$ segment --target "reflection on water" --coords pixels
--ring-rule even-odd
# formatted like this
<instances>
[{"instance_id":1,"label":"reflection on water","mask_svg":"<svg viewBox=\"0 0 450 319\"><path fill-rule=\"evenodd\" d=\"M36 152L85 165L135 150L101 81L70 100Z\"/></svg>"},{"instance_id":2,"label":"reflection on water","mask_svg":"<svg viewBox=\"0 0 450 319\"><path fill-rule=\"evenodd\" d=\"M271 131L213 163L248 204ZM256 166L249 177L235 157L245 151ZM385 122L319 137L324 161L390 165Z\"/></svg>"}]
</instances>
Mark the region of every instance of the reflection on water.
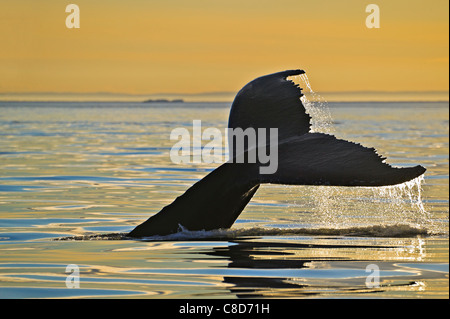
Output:
<instances>
[{"instance_id":1,"label":"reflection on water","mask_svg":"<svg viewBox=\"0 0 450 319\"><path fill-rule=\"evenodd\" d=\"M362 259L361 252L374 250L373 244L358 243L344 244L332 239L319 239L317 244L305 243L301 240L289 243L269 242L246 242L223 249L216 249L212 254L218 256L224 256L232 260L228 266L231 269L257 270L262 272L259 277L256 270L254 276L247 275L245 270L241 276L229 276L227 271L223 281L232 284L230 291L234 293L239 297L293 297L316 296L326 297L335 296L350 296L357 294L373 292L379 294L387 295L400 286L412 291L417 283L415 277L424 279L427 277L439 279L445 279L448 272L448 265L441 268L442 273L438 274L434 273L426 274L426 270L420 273L412 267L408 269L403 268L401 263L384 262L376 259L377 265L380 269L381 282L378 288L368 288L366 282L367 274L366 267L372 264L372 257L367 256L366 260ZM388 250L395 251L398 247L391 244L391 246L378 246L377 250ZM397 254L401 251L397 250L395 259L401 260ZM355 251L359 252L357 261L354 255ZM314 254L304 252L315 250Z\"/></svg>"},{"instance_id":2,"label":"reflection on water","mask_svg":"<svg viewBox=\"0 0 450 319\"><path fill-rule=\"evenodd\" d=\"M231 230L211 232L185 232L171 237L136 240L122 237L127 232L181 194L193 183L215 168L215 164L176 165L170 162L169 152L173 142L168 138L174 127L191 127L193 119L200 119L205 127L226 128L229 104L184 104L180 106L101 103L53 103L37 107L30 103L0 103L0 298L72 298L76 297L97 298L117 297L134 298L362 297L373 298L419 297L448 298L448 104L430 103L407 105L402 103L330 104L334 135L374 147L394 165L405 166L420 164L428 168L424 180L413 184L390 188L360 188L263 185ZM71 263L80 267L80 289L66 289L66 267ZM379 267L379 288L366 285L369 264Z\"/></svg>"},{"instance_id":3,"label":"reflection on water","mask_svg":"<svg viewBox=\"0 0 450 319\"><path fill-rule=\"evenodd\" d=\"M445 297L448 293L448 263L435 261L446 254L447 244L442 238L414 238L390 239L342 237L264 237L238 239L231 241L148 242L142 241L102 241L60 242L56 245L46 245L31 243L28 251L12 250L16 256L34 256L34 260L47 262L27 263L21 258L21 262L0 264L2 286L0 292L2 297L14 296L39 297L38 292L42 292L41 297L103 297L110 296L133 297L208 298L212 297L229 298L272 297L366 297L369 292L371 297ZM80 290L60 294L60 290L65 287L65 266L74 260L80 267ZM366 287L367 267L374 264L380 269L380 287Z\"/></svg>"}]
</instances>

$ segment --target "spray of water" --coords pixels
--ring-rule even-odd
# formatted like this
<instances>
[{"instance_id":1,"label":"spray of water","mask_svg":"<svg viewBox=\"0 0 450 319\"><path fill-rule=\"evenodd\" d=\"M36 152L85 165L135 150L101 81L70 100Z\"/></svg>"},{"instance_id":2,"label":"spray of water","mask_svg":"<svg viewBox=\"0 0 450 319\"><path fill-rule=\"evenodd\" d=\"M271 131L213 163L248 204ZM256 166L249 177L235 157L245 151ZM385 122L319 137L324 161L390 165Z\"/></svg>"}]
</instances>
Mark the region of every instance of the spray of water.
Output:
<instances>
[{"instance_id":1,"label":"spray of water","mask_svg":"<svg viewBox=\"0 0 450 319\"><path fill-rule=\"evenodd\" d=\"M364 227L369 225L392 226L409 226L419 229L425 229L430 233L434 232L435 226L432 218L425 208L422 198L422 186L424 179L422 176L411 181L394 186L374 187L341 187L319 186L310 187L306 186L290 190L291 196L297 196L300 190L302 198L302 203L296 202L297 207L292 208L310 211L311 214L306 215L310 224L325 228L342 228L351 229L355 227Z\"/></svg>"},{"instance_id":2,"label":"spray of water","mask_svg":"<svg viewBox=\"0 0 450 319\"><path fill-rule=\"evenodd\" d=\"M429 227L433 225L433 220L426 209L422 200L422 192L423 194L422 186L425 181L423 175L409 181L398 185L381 187L379 189L373 188L373 196L379 200L381 199L385 199L389 210L397 214L397 218L403 218L407 220L412 224L419 226L427 225ZM404 205L409 205L409 209Z\"/></svg>"},{"instance_id":3,"label":"spray of water","mask_svg":"<svg viewBox=\"0 0 450 319\"><path fill-rule=\"evenodd\" d=\"M319 224L324 227L344 227L364 225L371 221L374 223L383 225L406 224L421 228L433 229L433 220L425 208L422 198L422 186L425 177L421 176L413 180L398 185L381 187L357 187L353 188L320 186L316 187L305 187L301 190L303 198L308 202L314 213L320 220ZM307 89L303 93L305 94L301 100L307 112L312 118L312 132L333 133L332 118L326 100L314 91L306 74L292 77L292 81ZM345 212L342 207L342 202L346 203Z\"/></svg>"},{"instance_id":4,"label":"spray of water","mask_svg":"<svg viewBox=\"0 0 450 319\"><path fill-rule=\"evenodd\" d=\"M305 106L306 111L312 118L312 123L311 131L313 132L332 133L333 130L332 125L332 119L331 114L328 107L327 101L312 89L310 82L306 74L301 74L301 75L292 77L292 81L299 84L301 88L306 86L307 90L302 92L305 94L301 97L302 104Z\"/></svg>"}]
</instances>

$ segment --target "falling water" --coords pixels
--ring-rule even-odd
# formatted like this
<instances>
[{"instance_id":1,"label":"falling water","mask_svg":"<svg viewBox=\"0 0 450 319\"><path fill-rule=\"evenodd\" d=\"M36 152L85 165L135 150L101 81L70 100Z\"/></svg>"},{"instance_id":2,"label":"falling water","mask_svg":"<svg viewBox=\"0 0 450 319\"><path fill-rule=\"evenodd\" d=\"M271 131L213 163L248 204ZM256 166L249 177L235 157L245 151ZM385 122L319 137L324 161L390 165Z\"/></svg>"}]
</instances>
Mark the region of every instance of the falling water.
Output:
<instances>
[{"instance_id":1,"label":"falling water","mask_svg":"<svg viewBox=\"0 0 450 319\"><path fill-rule=\"evenodd\" d=\"M433 233L435 226L432 218L425 208L422 198L422 185L425 179L421 176L413 180L399 185L379 187L347 187L313 186L291 187L288 193L293 197L298 197L299 193L302 195L301 204L298 200L292 210L312 212L308 216L308 223L320 228L343 228L350 229L362 226L409 226L419 229L426 229L428 233Z\"/></svg>"},{"instance_id":2,"label":"falling water","mask_svg":"<svg viewBox=\"0 0 450 319\"><path fill-rule=\"evenodd\" d=\"M317 93L313 91L309 80L306 74L302 74L291 79L295 82L299 82L300 86L305 85L309 92L303 92L304 94L301 98L302 103L305 107L306 111L312 118L311 120L312 124L311 131L314 132L330 133L333 131L332 126L332 119L331 114L328 107L327 101Z\"/></svg>"},{"instance_id":3,"label":"falling water","mask_svg":"<svg viewBox=\"0 0 450 319\"><path fill-rule=\"evenodd\" d=\"M425 228L432 231L433 225L433 220L425 208L422 198L422 185L425 177L421 176L413 180L398 185L379 187L340 187L318 186L310 187L306 186L301 189L302 195L319 220L318 224L323 227L336 228L358 226L372 220L374 224L381 225L409 225L419 228ZM306 74L293 77L292 81L306 87L307 91L301 100L306 110L311 116L312 132L333 133L331 114L326 100L314 91ZM294 195L290 190L291 196L298 196L298 193ZM341 208L344 202L347 208Z\"/></svg>"}]
</instances>

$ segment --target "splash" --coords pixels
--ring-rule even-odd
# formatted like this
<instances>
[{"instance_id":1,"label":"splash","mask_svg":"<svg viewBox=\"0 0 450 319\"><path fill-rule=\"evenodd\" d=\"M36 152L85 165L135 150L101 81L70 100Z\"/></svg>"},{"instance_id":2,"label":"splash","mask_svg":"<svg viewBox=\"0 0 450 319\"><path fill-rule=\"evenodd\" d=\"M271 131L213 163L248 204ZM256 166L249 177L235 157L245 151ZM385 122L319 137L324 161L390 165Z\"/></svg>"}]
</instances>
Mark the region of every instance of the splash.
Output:
<instances>
[{"instance_id":1,"label":"splash","mask_svg":"<svg viewBox=\"0 0 450 319\"><path fill-rule=\"evenodd\" d=\"M301 193L303 203L290 209L300 210L311 212L307 216L303 215L298 217L315 227L336 228L348 228L371 225L389 226L401 223L419 229L427 229L429 234L440 233L435 221L425 207L422 197L423 192L422 188L425 177L421 176L413 180L398 185L379 187L344 187L316 186L312 187L304 186L300 189L289 191L290 196L294 197ZM296 219L295 214L292 219Z\"/></svg>"},{"instance_id":2,"label":"splash","mask_svg":"<svg viewBox=\"0 0 450 319\"><path fill-rule=\"evenodd\" d=\"M305 108L307 113L312 117L311 122L312 126L310 131L313 132L332 133L333 130L332 125L332 119L330 111L326 100L313 90L308 77L305 73L297 76L292 77L292 81L298 84L307 88L308 92L303 92L304 94L301 98L302 103Z\"/></svg>"},{"instance_id":3,"label":"splash","mask_svg":"<svg viewBox=\"0 0 450 319\"><path fill-rule=\"evenodd\" d=\"M357 187L353 188L321 186L307 187L310 191L309 195L313 200L314 206L317 212L312 212L311 216L316 216L318 220L313 227L256 227L190 231L179 224L179 232L170 235L145 237L140 239L127 237L127 234L121 233L95 234L57 238L52 240L75 241L108 240L178 241L215 240L230 240L248 237L272 236L276 237L291 236L339 236L362 237L408 237L444 235L439 229L433 229L433 220L425 208L421 197L424 177L421 176L413 180L398 185L379 187ZM345 213L340 210L343 201L353 209ZM303 196L308 197L308 193L304 192Z\"/></svg>"},{"instance_id":4,"label":"splash","mask_svg":"<svg viewBox=\"0 0 450 319\"><path fill-rule=\"evenodd\" d=\"M425 208L422 198L423 190L422 186L425 180L423 175L422 175L412 180L398 185L373 188L374 195L382 199L386 199L388 203L388 207L391 211L396 212L397 217L406 219L416 225L426 225L429 227L433 227L433 220L429 212ZM409 211L404 208L405 204L409 204Z\"/></svg>"},{"instance_id":5,"label":"splash","mask_svg":"<svg viewBox=\"0 0 450 319\"><path fill-rule=\"evenodd\" d=\"M247 237L256 237L271 236L275 237L292 236L340 236L363 237L401 237L405 238L428 234L426 229L403 224L397 224L393 225L377 225L357 227L329 228L288 228L266 227L257 227L232 229L226 229L191 231L183 228L178 232L173 234L162 236L152 236L140 238L131 238L122 233L99 234L58 238L53 240L62 241L80 241L103 240L132 240L155 241L183 241L212 240L228 240L243 239Z\"/></svg>"},{"instance_id":6,"label":"splash","mask_svg":"<svg viewBox=\"0 0 450 319\"><path fill-rule=\"evenodd\" d=\"M338 225L346 227L357 224L366 223L371 220L382 225L394 224L400 221L404 222L415 227L422 227L433 228L433 219L427 211L422 200L424 177L423 175L415 179L398 185L379 187L358 187L354 188L318 186L301 189L302 194L308 203L311 209L320 220L318 224L327 226ZM307 75L303 74L298 76L292 77L292 81L306 88L301 100L307 112L312 118L311 132L319 132L332 134L334 130L332 126L333 120L326 100L314 91ZM351 206L348 211L342 212L342 201Z\"/></svg>"}]
</instances>

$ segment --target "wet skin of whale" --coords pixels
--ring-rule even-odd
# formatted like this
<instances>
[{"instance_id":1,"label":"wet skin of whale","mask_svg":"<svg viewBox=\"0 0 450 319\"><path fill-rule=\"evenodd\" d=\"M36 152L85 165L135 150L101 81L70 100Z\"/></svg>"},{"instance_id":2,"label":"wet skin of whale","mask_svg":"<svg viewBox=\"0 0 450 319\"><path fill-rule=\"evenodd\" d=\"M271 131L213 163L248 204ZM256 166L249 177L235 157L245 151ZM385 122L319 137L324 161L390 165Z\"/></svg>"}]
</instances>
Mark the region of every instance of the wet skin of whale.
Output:
<instances>
[{"instance_id":1,"label":"wet skin of whale","mask_svg":"<svg viewBox=\"0 0 450 319\"><path fill-rule=\"evenodd\" d=\"M245 129L278 128L278 167L274 174L262 174L260 168L267 165L256 161L250 161L247 153L252 149L251 144L241 155L245 160L241 162L235 161L233 157L196 183L170 204L131 231L128 237L144 237L158 235L167 235L185 229L192 231L230 228L262 183L301 185L359 186L380 186L400 184L422 175L426 169L420 165L406 168L395 168L384 162L385 158L379 156L374 148L369 148L322 133L310 133L311 119L299 98L303 95L299 86L286 78L293 76L303 74L304 70L289 70L260 77L245 85L237 94L231 108L228 127ZM230 149L231 154L236 154L235 149ZM256 143L258 147L268 146Z\"/></svg>"}]
</instances>

